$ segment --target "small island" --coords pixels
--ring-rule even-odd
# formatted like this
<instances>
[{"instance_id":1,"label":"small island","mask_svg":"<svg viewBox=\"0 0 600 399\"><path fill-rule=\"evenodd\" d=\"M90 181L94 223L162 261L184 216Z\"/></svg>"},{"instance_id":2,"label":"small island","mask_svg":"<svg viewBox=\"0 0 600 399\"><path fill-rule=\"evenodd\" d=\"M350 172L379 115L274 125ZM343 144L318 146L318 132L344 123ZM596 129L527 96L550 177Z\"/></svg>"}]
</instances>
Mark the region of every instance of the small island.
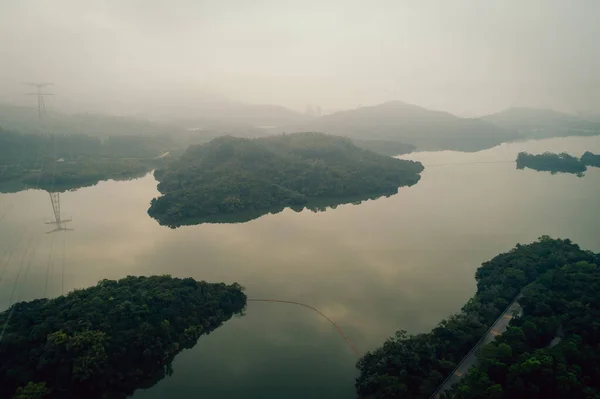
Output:
<instances>
[{"instance_id":1,"label":"small island","mask_svg":"<svg viewBox=\"0 0 600 399\"><path fill-rule=\"evenodd\" d=\"M396 194L399 186L409 186L418 183L423 167L421 163L383 156L355 146L350 139L318 133L296 133L292 134L253 139L226 136L217 138L205 144L189 147L180 159L171 162L168 166L154 171L161 196L152 200L148 213L162 224L170 227L211 222L230 222L250 220L270 212L277 212L287 207L298 210L308 207L312 209L346 203L355 203L365 199Z\"/></svg>"},{"instance_id":2,"label":"small island","mask_svg":"<svg viewBox=\"0 0 600 399\"><path fill-rule=\"evenodd\" d=\"M356 381L356 390L359 398L380 399L394 398L427 399L439 388L448 376L454 375L455 368L473 348L514 300L522 307L523 317L507 316L511 321L505 332L496 336L495 340L478 348L476 368L461 374L462 379L454 389L441 394L440 398L578 398L595 397L600 394L600 375L598 369L600 358L600 338L597 321L600 317L600 255L582 249L571 241L543 236L537 241L527 245L520 245L485 262L476 270L477 292L462 308L460 312L441 322L429 332L412 335L400 330L380 347L366 354L357 364L360 374Z\"/></svg>"},{"instance_id":3,"label":"small island","mask_svg":"<svg viewBox=\"0 0 600 399\"><path fill-rule=\"evenodd\" d=\"M560 173L568 173L575 174L581 177L587 169L586 165L578 158L563 152L563 153L558 154L547 152L536 155L525 152L520 152L516 158L517 169L529 168L539 171L548 171L553 174Z\"/></svg>"},{"instance_id":4,"label":"small island","mask_svg":"<svg viewBox=\"0 0 600 399\"><path fill-rule=\"evenodd\" d=\"M128 277L116 281L104 280L90 288L77 290L54 299L42 299L14 304L9 310L0 313L0 326L5 326L0 344L0 398L127 398L135 389L150 387L171 371L171 361L181 350L194 346L200 336L209 333L236 314L240 314L245 307L246 297L240 285L213 284L195 281L191 278L181 279L168 276Z\"/></svg>"}]
</instances>

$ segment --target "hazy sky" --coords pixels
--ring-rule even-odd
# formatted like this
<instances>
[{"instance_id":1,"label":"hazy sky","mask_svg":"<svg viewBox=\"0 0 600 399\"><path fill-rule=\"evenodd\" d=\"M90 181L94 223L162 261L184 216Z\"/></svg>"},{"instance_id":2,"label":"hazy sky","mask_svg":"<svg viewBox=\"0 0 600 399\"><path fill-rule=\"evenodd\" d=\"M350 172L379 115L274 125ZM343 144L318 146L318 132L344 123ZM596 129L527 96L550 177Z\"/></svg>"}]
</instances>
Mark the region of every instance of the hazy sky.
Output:
<instances>
[{"instance_id":1,"label":"hazy sky","mask_svg":"<svg viewBox=\"0 0 600 399\"><path fill-rule=\"evenodd\" d=\"M309 103L321 105L325 111L356 107L395 99L466 115L491 112L514 105L550 107L566 110L600 110L600 0L358 0L209 0L103 0L0 0L0 101L24 101L22 81L52 81L57 96L48 102L63 108L99 108L114 111L140 109L150 104L185 103L209 94L251 103L273 103L301 110Z\"/></svg>"}]
</instances>

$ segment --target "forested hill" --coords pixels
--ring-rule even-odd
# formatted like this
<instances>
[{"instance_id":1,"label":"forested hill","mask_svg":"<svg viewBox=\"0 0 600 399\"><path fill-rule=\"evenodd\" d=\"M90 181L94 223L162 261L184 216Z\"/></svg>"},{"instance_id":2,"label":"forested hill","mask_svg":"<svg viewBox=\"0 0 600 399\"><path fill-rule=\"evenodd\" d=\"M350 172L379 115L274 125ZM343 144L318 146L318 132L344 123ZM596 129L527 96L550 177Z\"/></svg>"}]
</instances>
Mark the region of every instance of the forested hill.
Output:
<instances>
[{"instance_id":1,"label":"forested hill","mask_svg":"<svg viewBox=\"0 0 600 399\"><path fill-rule=\"evenodd\" d=\"M215 139L204 145L190 147L179 160L155 172L161 197L152 200L149 214L163 224L174 226L218 220L218 216L251 213L255 217L273 208L281 209L288 206L301 209L314 200L336 199L336 203L355 202L358 197L370 198L374 196L396 194L399 187L418 183L423 166L418 162L401 160L384 156L356 147L349 139L317 133L298 133L257 139L246 139L227 136Z\"/></svg>"},{"instance_id":2,"label":"forested hill","mask_svg":"<svg viewBox=\"0 0 600 399\"><path fill-rule=\"evenodd\" d=\"M520 137L516 131L499 127L491 123L475 118L460 118L449 113L429 110L418 106L396 101L391 101L379 105L364 107L323 116L301 124L292 125L284 127L286 132L302 131L314 131L345 136L355 139L366 140L372 139L397 141L416 146L417 150L445 150L476 151L494 146Z\"/></svg>"},{"instance_id":3,"label":"forested hill","mask_svg":"<svg viewBox=\"0 0 600 399\"><path fill-rule=\"evenodd\" d=\"M543 138L560 136L583 135L596 135L600 134L600 123L588 120L581 116L568 114L549 109L521 108L512 108L493 114L483 117L482 119L495 125L504 128L518 130L524 137L531 138Z\"/></svg>"},{"instance_id":4,"label":"forested hill","mask_svg":"<svg viewBox=\"0 0 600 399\"><path fill-rule=\"evenodd\" d=\"M246 297L239 285L212 284L191 279L180 279L167 276L129 277L117 281L103 280L94 287L78 290L54 299L42 299L14 304L9 310L0 313L0 325L5 326L0 344L0 398L124 398L132 394L135 389L152 385L165 376L175 355L184 349L194 346L200 336L209 333L236 314L241 313L246 303Z\"/></svg>"},{"instance_id":5,"label":"forested hill","mask_svg":"<svg viewBox=\"0 0 600 399\"><path fill-rule=\"evenodd\" d=\"M168 136L113 136L101 137L79 134L25 134L0 127L0 185L0 192L4 192L5 186L22 189L28 186L48 190L52 188L60 191L95 184L101 180L137 177L162 164L166 160L160 156L173 150L176 146Z\"/></svg>"},{"instance_id":6,"label":"forested hill","mask_svg":"<svg viewBox=\"0 0 600 399\"><path fill-rule=\"evenodd\" d=\"M494 341L480 349L478 355L479 365L468 372L457 386L447 393L447 398L462 399L492 398L497 399L583 399L600 397L600 263L598 259L575 258L565 259L565 264L541 273L537 279L523 290L524 296L519 301L523 309L523 315L512 322L510 327Z\"/></svg>"},{"instance_id":7,"label":"forested hill","mask_svg":"<svg viewBox=\"0 0 600 399\"><path fill-rule=\"evenodd\" d=\"M374 152L383 155L389 156L393 156L411 153L416 150L416 146L392 140L368 140L352 139L352 142L357 146Z\"/></svg>"},{"instance_id":8,"label":"forested hill","mask_svg":"<svg viewBox=\"0 0 600 399\"><path fill-rule=\"evenodd\" d=\"M169 135L183 132L183 128L175 125L155 122L148 120L131 117L84 113L71 115L48 111L45 117L40 121L37 114L37 108L16 106L0 104L0 125L7 129L16 130L28 134L33 133L56 132L63 134L79 134L103 136L118 135L148 136Z\"/></svg>"},{"instance_id":9,"label":"forested hill","mask_svg":"<svg viewBox=\"0 0 600 399\"><path fill-rule=\"evenodd\" d=\"M360 398L381 399L395 398L416 399L427 399L474 345L513 299L524 289L526 299L522 303L527 311L540 317L532 324L525 325L526 320L514 319L509 328L501 337L516 343L513 349L502 347L489 356L489 378L478 376L468 384L473 395L461 396L467 398L592 398L599 394L600 374L598 367L600 336L597 323L600 307L600 289L597 283L600 255L581 249L570 241L543 236L538 241L528 245L520 245L483 263L476 273L477 293L464 306L460 312L443 321L430 332L412 335L399 331L379 348L365 355L357 364L360 374L356 382L357 392ZM571 343L566 344L564 356L572 356L567 360L558 362L532 352L549 344L561 325L565 331L573 333ZM579 394L574 396L565 395L549 396L539 395L558 384ZM508 381L519 395L502 395L502 385ZM589 274L591 287L587 290L581 285L585 278L580 273ZM531 383L538 384L538 394L530 396ZM549 293L543 286L551 286L556 294ZM538 297L541 290L547 298ZM580 396L587 390L591 396ZM587 335L576 336L585 331ZM509 367L513 362L519 366ZM543 386L551 381L553 385Z\"/></svg>"}]
</instances>

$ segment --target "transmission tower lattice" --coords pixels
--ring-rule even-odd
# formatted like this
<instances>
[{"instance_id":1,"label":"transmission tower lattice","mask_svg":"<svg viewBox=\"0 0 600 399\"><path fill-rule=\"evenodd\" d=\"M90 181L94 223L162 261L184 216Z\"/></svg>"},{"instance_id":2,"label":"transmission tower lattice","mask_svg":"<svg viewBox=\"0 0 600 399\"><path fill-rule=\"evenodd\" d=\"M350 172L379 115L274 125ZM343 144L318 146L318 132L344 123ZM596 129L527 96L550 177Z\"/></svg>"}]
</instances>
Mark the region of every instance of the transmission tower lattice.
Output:
<instances>
[{"instance_id":1,"label":"transmission tower lattice","mask_svg":"<svg viewBox=\"0 0 600 399\"><path fill-rule=\"evenodd\" d=\"M55 95L51 93L42 92L42 88L48 86L53 85L53 83L32 83L28 82L27 85L32 86L37 88L37 91L32 93L25 93L28 95L33 95L37 96L38 104L38 119L41 120L42 116L46 116L46 111L44 97L46 96Z\"/></svg>"},{"instance_id":2,"label":"transmission tower lattice","mask_svg":"<svg viewBox=\"0 0 600 399\"><path fill-rule=\"evenodd\" d=\"M47 234L56 232L61 231L72 231L73 229L66 228L63 224L71 221L73 219L61 219L60 198L60 192L49 192L50 197L55 219L54 221L46 222L46 224L53 224L57 226L54 230L47 232Z\"/></svg>"}]
</instances>

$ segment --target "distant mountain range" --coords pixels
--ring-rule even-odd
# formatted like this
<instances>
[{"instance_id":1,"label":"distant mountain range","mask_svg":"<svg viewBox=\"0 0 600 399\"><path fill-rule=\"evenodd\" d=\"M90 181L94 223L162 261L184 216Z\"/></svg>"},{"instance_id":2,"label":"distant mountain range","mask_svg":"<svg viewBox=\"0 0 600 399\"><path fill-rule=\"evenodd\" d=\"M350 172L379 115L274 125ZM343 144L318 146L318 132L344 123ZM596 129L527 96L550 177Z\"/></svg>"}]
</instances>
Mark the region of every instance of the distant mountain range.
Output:
<instances>
[{"instance_id":1,"label":"distant mountain range","mask_svg":"<svg viewBox=\"0 0 600 399\"><path fill-rule=\"evenodd\" d=\"M549 109L521 108L511 108L504 111L483 117L482 119L503 128L515 130L527 138L537 138L576 135L595 135L600 134L600 122L588 120L585 116L568 114Z\"/></svg>"},{"instance_id":2,"label":"distant mountain range","mask_svg":"<svg viewBox=\"0 0 600 399\"><path fill-rule=\"evenodd\" d=\"M312 131L347 136L354 139L367 140L393 140L416 146L418 150L439 150L446 149L451 150L474 151L488 148L506 141L514 140L521 137L516 131L498 126L487 121L475 118L460 118L449 113L429 110L415 105L408 104L398 101L393 101L378 105L359 108L327 115L298 124L286 126L282 129L287 132Z\"/></svg>"},{"instance_id":3,"label":"distant mountain range","mask_svg":"<svg viewBox=\"0 0 600 399\"><path fill-rule=\"evenodd\" d=\"M244 136L263 136L273 127L302 121L306 119L304 115L280 106L270 105L256 105L228 102L205 102L173 110L171 104L152 112L153 117L119 116L91 113L66 114L49 110L41 122L38 118L37 108L0 104L0 126L26 133L51 132L103 135L159 135L176 133L187 134L192 131L195 136L215 137L225 134L232 134Z\"/></svg>"},{"instance_id":4,"label":"distant mountain range","mask_svg":"<svg viewBox=\"0 0 600 399\"><path fill-rule=\"evenodd\" d=\"M44 132L77 133L99 135L167 135L183 139L182 144L197 144L225 134L248 137L262 136L279 133L310 132L320 132L349 137L362 147L376 150L381 153L408 152L412 149L421 150L444 150L477 151L517 139L554 137L559 136L600 134L600 117L594 120L586 115L573 115L545 109L514 108L479 118L461 118L446 112L436 111L398 101L393 101L373 106L368 106L317 117L309 117L281 106L269 105L255 105L224 101L206 101L182 106L173 104L158 108L151 114L162 123L139 118L93 114L77 114L71 115L49 112L47 118L40 125L35 108L0 105L0 126L24 132Z\"/></svg>"},{"instance_id":5,"label":"distant mountain range","mask_svg":"<svg viewBox=\"0 0 600 399\"><path fill-rule=\"evenodd\" d=\"M131 117L96 114L75 114L71 115L47 111L46 115L39 121L37 108L6 105L0 105L0 126L5 128L14 130L24 133L49 133L72 134L105 135L165 135L184 130L182 128L172 124L155 122L144 119Z\"/></svg>"},{"instance_id":6,"label":"distant mountain range","mask_svg":"<svg viewBox=\"0 0 600 399\"><path fill-rule=\"evenodd\" d=\"M228 102L214 103L205 103L200 106L193 113L189 111L187 116L183 116L172 120L187 127L199 127L205 129L213 129L218 128L231 130L240 129L250 129L260 127L269 128L293 123L297 123L309 119L304 115L281 106L273 105L248 104Z\"/></svg>"}]
</instances>

